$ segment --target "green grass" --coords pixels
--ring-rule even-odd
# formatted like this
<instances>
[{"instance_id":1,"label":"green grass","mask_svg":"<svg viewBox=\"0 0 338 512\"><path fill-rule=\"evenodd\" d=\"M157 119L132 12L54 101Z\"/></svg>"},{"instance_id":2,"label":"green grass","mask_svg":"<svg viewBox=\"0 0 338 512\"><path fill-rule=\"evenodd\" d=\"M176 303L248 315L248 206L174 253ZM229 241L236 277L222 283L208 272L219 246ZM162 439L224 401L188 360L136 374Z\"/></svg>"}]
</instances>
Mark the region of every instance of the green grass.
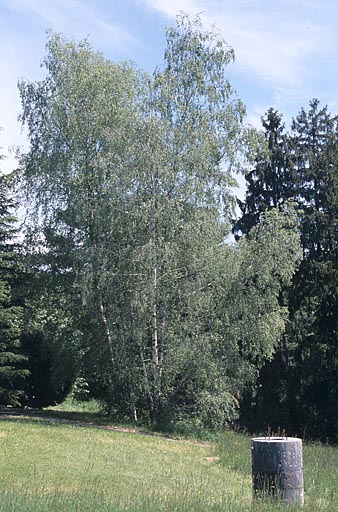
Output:
<instances>
[{"instance_id":1,"label":"green grass","mask_svg":"<svg viewBox=\"0 0 338 512\"><path fill-rule=\"evenodd\" d=\"M102 412L99 403L95 400L91 400L87 402L79 402L73 399L70 396L65 399L63 403L55 406L51 406L44 409L44 411L63 412L71 413L73 414L82 413L90 415L101 415L102 417Z\"/></svg>"},{"instance_id":2,"label":"green grass","mask_svg":"<svg viewBox=\"0 0 338 512\"><path fill-rule=\"evenodd\" d=\"M338 511L338 447L323 445L319 443L303 443L303 450L304 483L305 503L302 509L305 512L334 512ZM223 435L218 445L218 452L221 463L226 470L237 471L244 475L251 476L251 461L249 451L249 438L245 436L229 432ZM269 503L264 505L258 504L256 510L285 510L284 506Z\"/></svg>"},{"instance_id":3,"label":"green grass","mask_svg":"<svg viewBox=\"0 0 338 512\"><path fill-rule=\"evenodd\" d=\"M126 432L118 432L58 423L54 421L47 422L38 417L5 419L0 417L0 512L51 512L55 511L78 512L132 511L136 512L187 511L214 511L233 512L286 510L280 504L253 502L251 495L251 458L249 437L231 432L221 435L218 443L203 443L190 440L178 440ZM304 512L338 511L338 448L310 444L304 446L304 468L306 500Z\"/></svg>"}]
</instances>

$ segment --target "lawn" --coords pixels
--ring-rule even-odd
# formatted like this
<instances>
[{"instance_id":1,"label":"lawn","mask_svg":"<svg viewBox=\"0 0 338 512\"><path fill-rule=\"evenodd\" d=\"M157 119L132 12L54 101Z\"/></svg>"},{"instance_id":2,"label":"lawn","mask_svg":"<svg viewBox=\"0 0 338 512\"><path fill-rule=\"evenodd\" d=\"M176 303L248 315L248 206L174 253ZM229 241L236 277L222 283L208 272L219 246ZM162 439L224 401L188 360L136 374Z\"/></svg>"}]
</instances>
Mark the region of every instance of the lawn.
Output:
<instances>
[{"instance_id":1,"label":"lawn","mask_svg":"<svg viewBox=\"0 0 338 512\"><path fill-rule=\"evenodd\" d=\"M0 416L0 508L2 512L55 511L79 512L162 511L261 511L283 510L283 506L251 501L251 458L249 437L231 432L221 435L218 441L208 443L181 439L176 440L160 436L106 430L50 421L37 417L5 418ZM310 444L304 446L304 468L306 500L304 511L338 511L338 449L333 447Z\"/></svg>"}]
</instances>

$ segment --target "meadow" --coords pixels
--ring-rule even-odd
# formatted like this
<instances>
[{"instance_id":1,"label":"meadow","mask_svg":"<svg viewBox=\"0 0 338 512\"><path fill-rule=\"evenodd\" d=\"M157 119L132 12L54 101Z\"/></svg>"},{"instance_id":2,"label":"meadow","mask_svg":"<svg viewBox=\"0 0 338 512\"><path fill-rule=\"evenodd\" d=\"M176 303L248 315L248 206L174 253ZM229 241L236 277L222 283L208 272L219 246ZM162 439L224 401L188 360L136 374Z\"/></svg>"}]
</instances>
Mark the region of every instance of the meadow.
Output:
<instances>
[{"instance_id":1,"label":"meadow","mask_svg":"<svg viewBox=\"0 0 338 512\"><path fill-rule=\"evenodd\" d=\"M70 417L71 411L44 411L44 415L53 415L54 419L47 420L41 417L12 417L0 416L0 508L2 512L51 512L55 511L80 512L107 512L216 511L233 512L286 510L282 504L252 500L251 489L251 466L250 437L230 431L216 436L212 441L206 442L192 439L174 438L134 430L114 431L69 423L59 422L60 417ZM338 511L338 448L314 443L305 443L303 449L305 489L305 503L303 510L309 512ZM98 412L79 411L71 418L98 421Z\"/></svg>"}]
</instances>

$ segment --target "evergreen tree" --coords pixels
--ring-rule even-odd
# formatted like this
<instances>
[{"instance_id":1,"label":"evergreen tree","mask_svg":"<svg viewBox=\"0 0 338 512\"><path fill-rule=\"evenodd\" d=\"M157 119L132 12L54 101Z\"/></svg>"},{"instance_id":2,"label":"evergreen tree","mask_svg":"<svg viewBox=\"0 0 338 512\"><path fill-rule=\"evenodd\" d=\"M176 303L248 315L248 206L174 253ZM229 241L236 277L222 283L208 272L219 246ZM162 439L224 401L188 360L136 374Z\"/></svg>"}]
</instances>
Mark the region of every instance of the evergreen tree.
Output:
<instances>
[{"instance_id":1,"label":"evergreen tree","mask_svg":"<svg viewBox=\"0 0 338 512\"><path fill-rule=\"evenodd\" d=\"M16 232L15 224L16 220L13 216L12 211L15 205L10 196L8 182L8 177L0 176L0 403L3 405L19 405L24 393L24 381L29 372L25 369L25 358L20 351L20 328L22 309L13 302L11 292L12 286L15 282L16 274L16 254L14 240Z\"/></svg>"},{"instance_id":2,"label":"evergreen tree","mask_svg":"<svg viewBox=\"0 0 338 512\"><path fill-rule=\"evenodd\" d=\"M259 222L263 212L281 205L290 198L294 196L295 184L295 170L292 163L291 142L289 137L284 131L285 126L282 120L282 115L274 109L270 108L262 119L267 149L267 154L258 154L256 158L256 166L251 170L245 173L245 177L247 184L247 188L244 202L238 199L238 205L241 212L241 216L234 225L233 231L237 238L242 234L247 234L253 226Z\"/></svg>"},{"instance_id":3,"label":"evergreen tree","mask_svg":"<svg viewBox=\"0 0 338 512\"><path fill-rule=\"evenodd\" d=\"M30 373L25 383L25 397L23 401L23 405L36 408L40 408L61 403L69 393L75 379L81 352L79 340L82 334L76 328L76 316L73 312L66 284L62 286L43 265L38 269L33 264L34 258L26 253L25 260L27 269L26 278L20 290L25 297L25 307L23 313L23 325L20 339L23 353L27 358L26 365Z\"/></svg>"},{"instance_id":4,"label":"evergreen tree","mask_svg":"<svg viewBox=\"0 0 338 512\"><path fill-rule=\"evenodd\" d=\"M262 119L267 150L257 155L256 160L256 166L245 174L247 189L244 201L237 200L242 216L234 223L233 232L237 239L250 232L253 227L260 224L264 212L281 208L287 201L295 196L296 182L295 178L296 172L293 163L292 145L290 137L285 131L285 126L280 113L271 107ZM254 424L259 416L262 420L261 428L267 420L273 423L285 422L285 387L288 376L289 354L288 340L284 332L279 342L272 360L267 361L260 370L258 379L253 388L248 388L242 396L241 407L241 421L248 424ZM287 304L284 290L280 290L279 301L281 307L285 308ZM275 408L277 402L280 407Z\"/></svg>"},{"instance_id":5,"label":"evergreen tree","mask_svg":"<svg viewBox=\"0 0 338 512\"><path fill-rule=\"evenodd\" d=\"M318 100L311 100L308 112L302 109L292 124L292 135L294 142L296 163L298 174L298 190L297 198L301 212L301 238L304 257L289 294L290 308L292 321L290 325L290 339L296 346L294 353L295 366L293 374L293 398L295 414L293 421L295 429L306 429L309 435L325 437L337 440L338 416L338 293L338 176L337 172L338 152L338 128L337 117L332 116L326 107L321 107Z\"/></svg>"},{"instance_id":6,"label":"evergreen tree","mask_svg":"<svg viewBox=\"0 0 338 512\"><path fill-rule=\"evenodd\" d=\"M243 420L250 421L247 413L251 410L251 420L260 428L270 425L274 428L283 427L291 431L300 433L306 431L307 435L337 439L338 414L337 390L338 346L337 272L338 178L337 171L338 145L337 118L331 115L326 107L321 107L319 101L315 99L310 102L308 111L302 109L292 124L292 131L287 137L287 146L283 148L284 155L280 160L286 163L280 188L280 203L290 198L296 203L300 220L300 231L303 259L293 279L292 286L281 295L280 300L289 306L290 316L283 342L273 361L264 366L253 392L249 392L249 400L243 405ZM244 215L237 224L244 231L251 228L245 213L251 209L251 223L259 222L259 213L263 201L264 209L279 203L266 198L267 191L271 190L270 162L272 157L261 168L266 170L256 182L257 188L253 187L249 177L247 201L242 208ZM279 170L276 166L272 171L278 180ZM254 403L252 408L248 402Z\"/></svg>"},{"instance_id":7,"label":"evergreen tree","mask_svg":"<svg viewBox=\"0 0 338 512\"><path fill-rule=\"evenodd\" d=\"M336 230L337 220L337 126L338 118L331 115L328 111L327 106L321 108L319 100L315 99L310 102L310 107L307 113L303 108L292 123L292 137L294 149L294 159L297 172L297 185L296 198L302 211L302 219L301 238L304 255L306 259L319 259L333 254L336 250L337 236Z\"/></svg>"}]
</instances>

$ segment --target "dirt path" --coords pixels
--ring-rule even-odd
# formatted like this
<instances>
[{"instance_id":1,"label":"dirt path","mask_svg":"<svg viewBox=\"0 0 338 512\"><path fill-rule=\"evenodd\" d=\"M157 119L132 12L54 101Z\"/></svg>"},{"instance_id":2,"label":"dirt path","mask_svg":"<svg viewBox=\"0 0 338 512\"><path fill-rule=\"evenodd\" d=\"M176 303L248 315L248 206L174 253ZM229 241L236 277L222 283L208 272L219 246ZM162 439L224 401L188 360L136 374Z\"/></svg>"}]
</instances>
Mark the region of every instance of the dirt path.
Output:
<instances>
[{"instance_id":1,"label":"dirt path","mask_svg":"<svg viewBox=\"0 0 338 512\"><path fill-rule=\"evenodd\" d=\"M173 442L208 447L212 443L177 438L164 434L156 432L150 432L135 428L120 427L112 425L98 424L93 422L77 420L73 420L64 418L58 418L51 416L37 414L26 412L18 412L0 411L0 419L10 420L23 419L32 419L41 420L50 423L72 425L80 427L91 428L138 435L162 438Z\"/></svg>"}]
</instances>

